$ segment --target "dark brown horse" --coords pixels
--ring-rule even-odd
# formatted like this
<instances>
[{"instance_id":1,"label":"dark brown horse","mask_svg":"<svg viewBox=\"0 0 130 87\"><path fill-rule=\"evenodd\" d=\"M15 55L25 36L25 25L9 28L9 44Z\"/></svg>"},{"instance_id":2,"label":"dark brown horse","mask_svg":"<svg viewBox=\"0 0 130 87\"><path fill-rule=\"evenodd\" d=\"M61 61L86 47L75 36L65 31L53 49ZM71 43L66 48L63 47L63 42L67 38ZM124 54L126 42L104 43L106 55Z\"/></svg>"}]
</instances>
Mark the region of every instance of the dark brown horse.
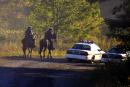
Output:
<instances>
[{"instance_id":1,"label":"dark brown horse","mask_svg":"<svg viewBox=\"0 0 130 87\"><path fill-rule=\"evenodd\" d=\"M22 41L22 45L24 46L22 46L24 57L27 58L27 57L30 58L32 57L32 50L35 46L35 39L29 38L24 38ZM28 54L27 52L28 50Z\"/></svg>"},{"instance_id":2,"label":"dark brown horse","mask_svg":"<svg viewBox=\"0 0 130 87\"><path fill-rule=\"evenodd\" d=\"M45 53L48 48L48 53L47 58L52 58L52 54L51 54L54 49L53 45L53 41L49 41L44 38L45 39L41 39L40 41L40 45L39 54L42 61L42 58L45 58ZM42 52L43 50L43 54L42 56Z\"/></svg>"},{"instance_id":3,"label":"dark brown horse","mask_svg":"<svg viewBox=\"0 0 130 87\"><path fill-rule=\"evenodd\" d=\"M56 33L54 33L52 28L49 28L44 34L44 38L40 40L40 47L39 54L41 59L41 61L44 56L45 58L45 52L47 48L48 50L48 56L46 57L51 58L52 58L51 52L54 50L53 41L54 40L56 40ZM43 52L43 56L41 54L42 50Z\"/></svg>"}]
</instances>

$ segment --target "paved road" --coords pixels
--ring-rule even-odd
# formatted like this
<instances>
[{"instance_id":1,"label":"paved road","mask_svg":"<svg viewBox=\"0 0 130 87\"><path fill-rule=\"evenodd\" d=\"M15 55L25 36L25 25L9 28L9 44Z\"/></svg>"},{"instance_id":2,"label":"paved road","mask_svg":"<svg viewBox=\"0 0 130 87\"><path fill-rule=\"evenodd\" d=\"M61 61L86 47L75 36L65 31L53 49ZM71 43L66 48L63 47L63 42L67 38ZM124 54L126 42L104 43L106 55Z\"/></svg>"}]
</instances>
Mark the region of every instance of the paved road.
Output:
<instances>
[{"instance_id":1,"label":"paved road","mask_svg":"<svg viewBox=\"0 0 130 87\"><path fill-rule=\"evenodd\" d=\"M81 63L74 62L72 63L68 63L65 59L61 58L57 58L49 60L50 59L44 59L44 61L40 61L40 59L39 58L27 59L20 57L1 57L0 60L0 87L93 87L93 82L91 81L94 77L95 73L96 68L97 70L97 65L93 64ZM98 67L100 67L99 64Z\"/></svg>"}]
</instances>

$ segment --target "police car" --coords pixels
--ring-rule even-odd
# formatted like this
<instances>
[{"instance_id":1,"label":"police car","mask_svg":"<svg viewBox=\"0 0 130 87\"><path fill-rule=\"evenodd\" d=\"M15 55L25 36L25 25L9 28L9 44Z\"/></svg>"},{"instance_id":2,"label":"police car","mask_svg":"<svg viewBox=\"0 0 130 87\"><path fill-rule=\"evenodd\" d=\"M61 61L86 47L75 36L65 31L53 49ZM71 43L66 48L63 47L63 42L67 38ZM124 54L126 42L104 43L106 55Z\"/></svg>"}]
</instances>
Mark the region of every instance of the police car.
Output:
<instances>
[{"instance_id":1,"label":"police car","mask_svg":"<svg viewBox=\"0 0 130 87\"><path fill-rule=\"evenodd\" d=\"M99 46L98 46L94 43L91 41L84 41L82 42L76 43L71 47L73 48L68 49L65 55L65 59L66 58L70 61L74 60L73 59L83 60L92 61L90 62L96 61L100 61L103 53L106 53L100 49Z\"/></svg>"}]
</instances>

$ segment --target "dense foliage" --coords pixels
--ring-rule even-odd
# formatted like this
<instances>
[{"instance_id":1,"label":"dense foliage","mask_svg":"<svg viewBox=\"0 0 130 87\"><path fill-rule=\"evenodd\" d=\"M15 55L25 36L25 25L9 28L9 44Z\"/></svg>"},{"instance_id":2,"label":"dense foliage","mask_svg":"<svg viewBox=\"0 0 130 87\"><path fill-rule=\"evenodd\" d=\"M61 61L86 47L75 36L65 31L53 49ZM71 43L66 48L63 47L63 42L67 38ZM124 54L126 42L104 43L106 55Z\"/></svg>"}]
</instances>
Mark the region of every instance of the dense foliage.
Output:
<instances>
[{"instance_id":1,"label":"dense foliage","mask_svg":"<svg viewBox=\"0 0 130 87\"><path fill-rule=\"evenodd\" d=\"M107 28L103 24L105 23L104 20L101 15L99 5L97 1L98 0L0 0L0 31L3 32L4 30L4 33L0 33L0 40L2 44L5 43L17 43L19 44L24 35L23 33L27 26L32 25L34 30L35 33L36 31L37 37L37 45L39 44L39 40L43 34L45 30L49 27L53 27L57 36L57 48L61 49L65 49L71 47L72 44L80 39L85 39L94 41L97 44L103 49L105 50L114 45L117 44L117 39L114 38L116 37L109 37L111 36L115 34L113 31L112 35ZM16 33L15 31L17 31L17 35ZM110 36L106 36L106 35L110 35ZM8 34L10 35L5 35Z\"/></svg>"},{"instance_id":2,"label":"dense foliage","mask_svg":"<svg viewBox=\"0 0 130 87\"><path fill-rule=\"evenodd\" d=\"M26 17L27 19L28 12L28 8L25 4L23 0L0 0L0 29L17 29L24 28L27 24Z\"/></svg>"},{"instance_id":3,"label":"dense foliage","mask_svg":"<svg viewBox=\"0 0 130 87\"><path fill-rule=\"evenodd\" d=\"M104 42L102 41L107 39L103 36L101 31L100 28L101 24L103 23L103 19L101 16L99 6L97 2L92 3L92 4L85 0L47 0L36 0L38 1L32 0L26 0L29 4L30 2L30 7L31 11L29 16L28 19L30 24L38 31L44 31L49 27L53 27L55 31L56 34L57 32L58 40L59 40L61 45L68 43L72 43L79 40L80 39L87 39L95 41L96 43L101 45L101 42Z\"/></svg>"},{"instance_id":4,"label":"dense foliage","mask_svg":"<svg viewBox=\"0 0 130 87\"><path fill-rule=\"evenodd\" d=\"M115 16L119 19L115 20L106 20L106 22L109 26L109 32L106 34L110 37L115 38L119 40L125 44L130 46L130 39L129 41L130 37L130 0L119 0L123 3L118 6L115 6L112 11L113 15L117 15ZM107 0L102 0L101 0L102 2L105 1ZM119 12L124 12L122 14ZM108 0L106 1L110 1Z\"/></svg>"},{"instance_id":5,"label":"dense foliage","mask_svg":"<svg viewBox=\"0 0 130 87\"><path fill-rule=\"evenodd\" d=\"M122 24L121 25L123 26L121 26L117 28L116 27L116 32L112 32L114 33L113 36L119 39L120 39L126 44L130 46L129 43L130 45L130 40L129 42L130 36L130 1L128 0L124 0L123 2L124 3L119 6L120 7L115 7L113 10L113 14L116 14L119 19L120 19ZM118 12L123 10L125 13L124 14L118 15ZM114 26L109 26L112 27ZM115 27L114 28L115 30Z\"/></svg>"}]
</instances>

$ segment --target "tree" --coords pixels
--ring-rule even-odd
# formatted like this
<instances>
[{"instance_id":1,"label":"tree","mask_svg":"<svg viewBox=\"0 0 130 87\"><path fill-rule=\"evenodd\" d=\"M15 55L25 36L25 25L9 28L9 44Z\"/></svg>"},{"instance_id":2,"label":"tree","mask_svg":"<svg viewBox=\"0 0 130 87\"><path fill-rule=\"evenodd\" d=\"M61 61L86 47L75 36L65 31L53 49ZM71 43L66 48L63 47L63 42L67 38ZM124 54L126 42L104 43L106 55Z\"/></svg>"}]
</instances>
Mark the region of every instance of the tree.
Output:
<instances>
[{"instance_id":1,"label":"tree","mask_svg":"<svg viewBox=\"0 0 130 87\"><path fill-rule=\"evenodd\" d=\"M90 4L88 1L84 0L48 0L41 0L33 1L35 0L30 0L30 3L33 2L32 6L30 6L31 10L31 12L29 18L29 22L40 31L44 30L49 27L53 27L59 34L59 38L64 40L65 39L70 39L70 41L74 40L75 41L80 37L87 38L87 36L91 37L91 36L95 38L97 35L101 34L99 28L100 25L103 21L102 17L101 17L99 8L98 7L98 3ZM72 37L76 37L75 39ZM91 32L94 31L96 32Z\"/></svg>"},{"instance_id":2,"label":"tree","mask_svg":"<svg viewBox=\"0 0 130 87\"><path fill-rule=\"evenodd\" d=\"M130 25L130 1L128 0L123 0L123 3L120 5L113 8L112 13L117 16L118 19L116 20L109 19L109 21L107 18L106 23L109 25L110 31L108 35L112 37L117 38L117 39L122 41L124 44L129 45L130 43L129 38L130 40L130 27L129 29ZM121 14L117 14L120 12L122 11L125 13Z\"/></svg>"},{"instance_id":3,"label":"tree","mask_svg":"<svg viewBox=\"0 0 130 87\"><path fill-rule=\"evenodd\" d=\"M1 28L6 29L19 29L24 28L27 23L26 18L28 14L25 13L27 13L27 9L25 5L24 6L24 1L22 0L12 0L14 1L10 0L1 0L0 3L0 20L1 18L0 23L0 28L3 29Z\"/></svg>"}]
</instances>

